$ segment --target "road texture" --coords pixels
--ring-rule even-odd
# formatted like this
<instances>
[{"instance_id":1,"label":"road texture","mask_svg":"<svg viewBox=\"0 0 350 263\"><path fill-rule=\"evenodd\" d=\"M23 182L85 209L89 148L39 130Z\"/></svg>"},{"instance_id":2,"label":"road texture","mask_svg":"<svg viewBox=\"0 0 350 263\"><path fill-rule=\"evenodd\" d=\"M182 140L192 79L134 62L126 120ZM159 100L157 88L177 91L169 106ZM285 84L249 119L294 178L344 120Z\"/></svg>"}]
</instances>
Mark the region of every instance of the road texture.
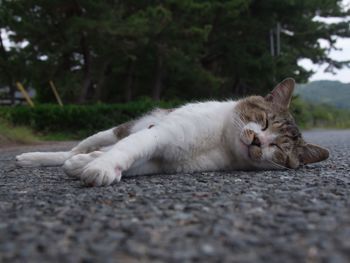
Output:
<instances>
[{"instance_id":1,"label":"road texture","mask_svg":"<svg viewBox=\"0 0 350 263\"><path fill-rule=\"evenodd\" d=\"M21 152L35 150L57 150L68 147L63 145L2 149L0 155L0 262L277 262L335 262L350 262L350 131L315 131L305 133L305 137L330 149L331 157L328 161L296 170L251 172L212 172L189 174L124 177L121 182L108 187L96 188L82 186L80 182L66 176L59 168L31 169L14 167L14 156Z\"/></svg>"}]
</instances>

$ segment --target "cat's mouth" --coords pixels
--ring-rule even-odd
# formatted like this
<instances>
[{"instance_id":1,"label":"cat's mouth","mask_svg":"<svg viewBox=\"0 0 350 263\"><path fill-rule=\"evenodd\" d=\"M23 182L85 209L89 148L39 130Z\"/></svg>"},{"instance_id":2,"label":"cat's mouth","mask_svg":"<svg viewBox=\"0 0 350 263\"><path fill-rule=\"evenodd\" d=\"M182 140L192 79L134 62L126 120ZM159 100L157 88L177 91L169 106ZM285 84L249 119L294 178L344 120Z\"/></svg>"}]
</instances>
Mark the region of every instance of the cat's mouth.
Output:
<instances>
[{"instance_id":1,"label":"cat's mouth","mask_svg":"<svg viewBox=\"0 0 350 263\"><path fill-rule=\"evenodd\" d=\"M240 143L241 149L244 154L245 157L250 160L256 162L258 162L262 160L262 150L260 146L252 142L251 144L248 144L243 140L241 138Z\"/></svg>"},{"instance_id":2,"label":"cat's mouth","mask_svg":"<svg viewBox=\"0 0 350 263\"><path fill-rule=\"evenodd\" d=\"M257 135L253 130L249 129L243 129L239 137L240 138L240 142L242 149L245 154L245 157L252 161L256 161L258 158L259 149L258 149L261 145Z\"/></svg>"}]
</instances>

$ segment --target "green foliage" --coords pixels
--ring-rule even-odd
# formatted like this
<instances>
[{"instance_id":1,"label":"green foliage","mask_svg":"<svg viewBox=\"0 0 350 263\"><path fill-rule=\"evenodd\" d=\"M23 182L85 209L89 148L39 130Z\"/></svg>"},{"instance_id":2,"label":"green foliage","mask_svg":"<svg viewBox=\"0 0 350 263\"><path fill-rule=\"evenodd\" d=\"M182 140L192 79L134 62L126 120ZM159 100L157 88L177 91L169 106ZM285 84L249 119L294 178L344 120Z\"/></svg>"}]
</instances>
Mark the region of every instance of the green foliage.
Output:
<instances>
[{"instance_id":1,"label":"green foliage","mask_svg":"<svg viewBox=\"0 0 350 263\"><path fill-rule=\"evenodd\" d=\"M76 105L69 105L62 107L50 104L39 105L34 108L30 108L22 106L14 107L0 107L0 116L11 122L13 125L25 125L43 134L54 134L60 137L60 134L69 134L76 138L81 138L101 130L117 126L119 124L138 117L156 107L169 108L179 105L179 101L167 102L154 102L148 99L142 100L125 104L106 104L86 105L82 106Z\"/></svg>"},{"instance_id":2,"label":"green foliage","mask_svg":"<svg viewBox=\"0 0 350 263\"><path fill-rule=\"evenodd\" d=\"M346 128L350 128L350 110L338 109L332 106L325 104L311 104L303 100L299 97L295 97L292 102L291 109L297 123L300 127L305 129L316 128L339 128L341 129Z\"/></svg>"}]
</instances>

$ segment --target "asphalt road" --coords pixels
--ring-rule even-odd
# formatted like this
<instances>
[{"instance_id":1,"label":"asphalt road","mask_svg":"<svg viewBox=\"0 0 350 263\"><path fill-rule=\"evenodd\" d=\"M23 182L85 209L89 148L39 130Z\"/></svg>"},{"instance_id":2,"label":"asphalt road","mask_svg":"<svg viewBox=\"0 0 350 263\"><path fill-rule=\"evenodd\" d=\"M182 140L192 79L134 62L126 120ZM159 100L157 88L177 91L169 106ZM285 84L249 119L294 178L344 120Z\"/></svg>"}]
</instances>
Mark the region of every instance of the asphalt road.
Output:
<instances>
[{"instance_id":1,"label":"asphalt road","mask_svg":"<svg viewBox=\"0 0 350 263\"><path fill-rule=\"evenodd\" d=\"M328 161L296 170L281 171L209 173L124 177L120 183L108 187L92 188L82 186L80 182L68 177L58 168L33 169L16 168L13 160L15 155L24 151L62 149L68 145L61 145L2 149L0 155L0 262L194 262L335 262L350 262L350 131L314 131L305 134L308 139L329 148L332 156Z\"/></svg>"}]
</instances>

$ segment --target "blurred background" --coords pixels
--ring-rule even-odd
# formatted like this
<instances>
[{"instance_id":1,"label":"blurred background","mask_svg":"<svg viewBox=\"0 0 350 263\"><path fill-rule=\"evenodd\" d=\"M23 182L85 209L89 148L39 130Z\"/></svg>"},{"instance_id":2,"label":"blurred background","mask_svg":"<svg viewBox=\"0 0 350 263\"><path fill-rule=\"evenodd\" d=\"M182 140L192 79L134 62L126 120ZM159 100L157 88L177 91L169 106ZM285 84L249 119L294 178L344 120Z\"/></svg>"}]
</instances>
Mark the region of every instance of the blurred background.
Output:
<instances>
[{"instance_id":1,"label":"blurred background","mask_svg":"<svg viewBox=\"0 0 350 263\"><path fill-rule=\"evenodd\" d=\"M292 107L297 123L303 128L350 128L350 10L350 0L164 0L160 1L144 0L102 0L0 0L0 145L13 141L30 142L37 140L57 140L76 139L131 119L155 107L173 107L189 101L236 98L253 94L264 95L286 77L294 77L298 84Z\"/></svg>"}]
</instances>

